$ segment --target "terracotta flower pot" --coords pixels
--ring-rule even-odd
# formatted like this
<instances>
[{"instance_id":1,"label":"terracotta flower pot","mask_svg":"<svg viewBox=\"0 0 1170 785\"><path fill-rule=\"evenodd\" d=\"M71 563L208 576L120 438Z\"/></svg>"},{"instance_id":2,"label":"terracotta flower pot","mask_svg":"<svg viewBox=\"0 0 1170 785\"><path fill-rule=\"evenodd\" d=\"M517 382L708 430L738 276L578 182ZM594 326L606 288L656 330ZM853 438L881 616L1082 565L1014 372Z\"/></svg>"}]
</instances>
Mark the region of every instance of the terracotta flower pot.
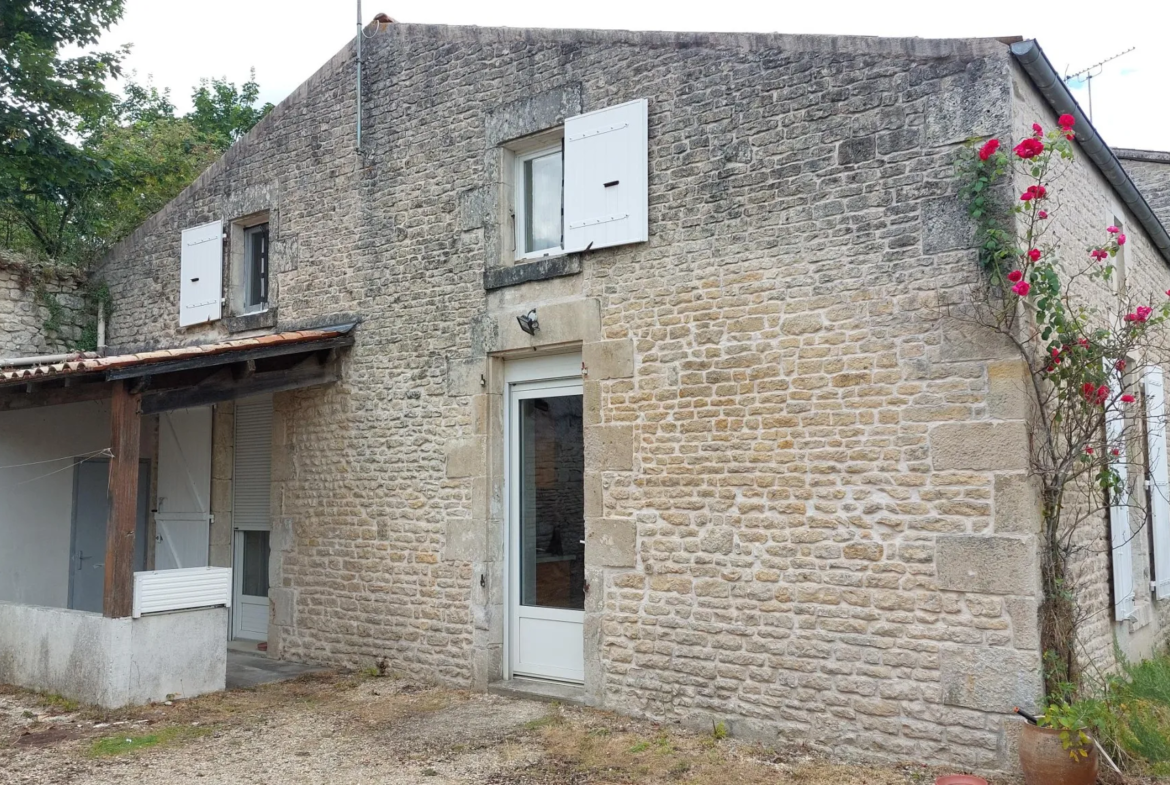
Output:
<instances>
[{"instance_id":1,"label":"terracotta flower pot","mask_svg":"<svg viewBox=\"0 0 1170 785\"><path fill-rule=\"evenodd\" d=\"M935 785L988 785L987 780L971 775L945 775L936 779Z\"/></svg>"},{"instance_id":2,"label":"terracotta flower pot","mask_svg":"<svg viewBox=\"0 0 1170 785\"><path fill-rule=\"evenodd\" d=\"M1088 757L1073 759L1068 751L1063 748L1058 730L1025 724L1019 738L1019 755L1026 785L1092 785L1096 782L1098 769L1098 756L1095 746L1087 747Z\"/></svg>"}]
</instances>

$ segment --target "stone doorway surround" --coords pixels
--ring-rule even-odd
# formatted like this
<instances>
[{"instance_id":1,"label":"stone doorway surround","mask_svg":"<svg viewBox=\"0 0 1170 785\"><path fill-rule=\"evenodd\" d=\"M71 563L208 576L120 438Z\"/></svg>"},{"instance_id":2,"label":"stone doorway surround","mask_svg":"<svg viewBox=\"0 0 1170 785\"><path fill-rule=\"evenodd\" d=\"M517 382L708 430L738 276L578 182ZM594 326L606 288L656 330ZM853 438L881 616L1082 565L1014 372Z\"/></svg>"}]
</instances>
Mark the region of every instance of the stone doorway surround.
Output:
<instances>
[{"instance_id":1,"label":"stone doorway surround","mask_svg":"<svg viewBox=\"0 0 1170 785\"><path fill-rule=\"evenodd\" d=\"M634 471L634 425L609 421L601 407L601 386L611 380L633 378L633 342L630 337L605 339L602 332L599 300L580 296L549 297L579 288L579 277L515 286L490 299L488 312L474 327L476 339L472 358L448 360L448 396L468 398L470 421L469 435L447 446L447 478L468 480L471 488L471 504L467 516L448 518L443 559L472 564L473 685L481 690L505 678L506 594L507 579L503 568L506 528L504 517L504 362L510 358L578 351L582 353L583 407L585 454L586 579L592 587L585 600L584 643L584 701L592 706L604 704L601 634L606 572L612 569L631 569L637 562L635 521L631 518L606 518L603 479L609 473ZM536 307L541 328L531 337L519 328L516 317Z\"/></svg>"}]
</instances>

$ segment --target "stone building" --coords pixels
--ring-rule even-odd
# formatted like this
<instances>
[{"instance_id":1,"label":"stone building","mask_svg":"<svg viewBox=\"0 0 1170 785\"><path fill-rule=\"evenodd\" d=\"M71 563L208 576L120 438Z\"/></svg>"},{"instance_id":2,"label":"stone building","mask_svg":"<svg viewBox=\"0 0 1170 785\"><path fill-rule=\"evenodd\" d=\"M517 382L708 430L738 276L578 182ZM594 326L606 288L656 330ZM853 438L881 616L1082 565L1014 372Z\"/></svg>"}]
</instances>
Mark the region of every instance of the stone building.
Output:
<instances>
[{"instance_id":1,"label":"stone building","mask_svg":"<svg viewBox=\"0 0 1170 785\"><path fill-rule=\"evenodd\" d=\"M347 46L93 271L114 297L109 354L228 344L238 339L354 324L350 345L317 353L339 367L336 381L292 388L274 380L267 396L219 402L190 437L207 445L207 508L194 559L235 569L271 615L240 637L265 637L269 656L351 666L386 657L394 669L461 685L547 691L624 712L702 727L721 720L736 734L872 758L920 758L991 770L1008 766L1012 705L1035 705L1042 686L1037 624L1039 503L1028 473L1025 379L1020 361L944 315L941 302L979 276L970 225L956 197L955 154L970 137L1008 136L1071 109L1071 96L1044 80L1046 61L1034 42L495 29L393 24L366 28L359 140L356 135L355 47ZM1170 237L1077 109L1083 149L1067 204L1069 242L1079 242L1077 220L1124 222L1134 286L1170 289ZM1112 613L1108 547L1087 588L1103 609L1093 641L1117 636L1135 653L1162 639L1166 603L1138 590L1141 620ZM155 460L171 421L152 419ZM243 380L255 369L240 359L231 373Z\"/></svg>"}]
</instances>

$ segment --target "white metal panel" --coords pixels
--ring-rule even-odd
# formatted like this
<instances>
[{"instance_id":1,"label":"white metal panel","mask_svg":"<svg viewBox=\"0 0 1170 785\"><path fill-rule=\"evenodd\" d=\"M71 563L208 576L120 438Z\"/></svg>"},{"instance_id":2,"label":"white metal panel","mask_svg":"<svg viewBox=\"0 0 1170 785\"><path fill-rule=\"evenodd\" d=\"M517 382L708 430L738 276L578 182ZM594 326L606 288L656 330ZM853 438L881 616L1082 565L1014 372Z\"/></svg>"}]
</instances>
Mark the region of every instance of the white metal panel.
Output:
<instances>
[{"instance_id":1,"label":"white metal panel","mask_svg":"<svg viewBox=\"0 0 1170 785\"><path fill-rule=\"evenodd\" d=\"M212 450L212 409L208 407L163 412L159 417L158 510L165 513L210 513L211 460Z\"/></svg>"},{"instance_id":2,"label":"white metal panel","mask_svg":"<svg viewBox=\"0 0 1170 785\"><path fill-rule=\"evenodd\" d=\"M1120 373L1115 370L1112 363L1106 363L1110 390L1110 399L1107 405L1106 420L1107 450L1118 452L1110 464L1119 477L1120 491L1111 495L1110 520L1115 611L1115 617L1120 620L1133 618L1135 611L1135 596L1132 551L1132 533L1128 515L1128 483L1124 437L1125 420L1119 399L1122 393L1122 381Z\"/></svg>"},{"instance_id":3,"label":"white metal panel","mask_svg":"<svg viewBox=\"0 0 1170 785\"><path fill-rule=\"evenodd\" d=\"M640 99L566 119L564 150L564 246L568 252L646 241L648 237L648 102Z\"/></svg>"},{"instance_id":4,"label":"white metal panel","mask_svg":"<svg viewBox=\"0 0 1170 785\"><path fill-rule=\"evenodd\" d=\"M202 513L159 513L155 517L155 570L168 570L204 567L208 566L209 540L211 515Z\"/></svg>"},{"instance_id":5,"label":"white metal panel","mask_svg":"<svg viewBox=\"0 0 1170 785\"><path fill-rule=\"evenodd\" d=\"M235 408L235 435L233 481L233 526L237 529L270 529L270 508L273 404L271 396L238 401Z\"/></svg>"},{"instance_id":6,"label":"white metal panel","mask_svg":"<svg viewBox=\"0 0 1170 785\"><path fill-rule=\"evenodd\" d=\"M1145 388L1151 509L1151 522L1153 538L1154 588L1156 598L1160 600L1170 597L1170 473L1168 473L1164 376L1162 367L1151 366L1146 369L1143 379Z\"/></svg>"},{"instance_id":7,"label":"white metal panel","mask_svg":"<svg viewBox=\"0 0 1170 785\"><path fill-rule=\"evenodd\" d=\"M136 618L148 613L162 612L203 607L231 606L232 571L227 568L202 567L204 568L135 572L132 615Z\"/></svg>"},{"instance_id":8,"label":"white metal panel","mask_svg":"<svg viewBox=\"0 0 1170 785\"><path fill-rule=\"evenodd\" d=\"M221 220L183 230L181 235L180 284L180 326L187 326L221 319L223 247Z\"/></svg>"}]
</instances>

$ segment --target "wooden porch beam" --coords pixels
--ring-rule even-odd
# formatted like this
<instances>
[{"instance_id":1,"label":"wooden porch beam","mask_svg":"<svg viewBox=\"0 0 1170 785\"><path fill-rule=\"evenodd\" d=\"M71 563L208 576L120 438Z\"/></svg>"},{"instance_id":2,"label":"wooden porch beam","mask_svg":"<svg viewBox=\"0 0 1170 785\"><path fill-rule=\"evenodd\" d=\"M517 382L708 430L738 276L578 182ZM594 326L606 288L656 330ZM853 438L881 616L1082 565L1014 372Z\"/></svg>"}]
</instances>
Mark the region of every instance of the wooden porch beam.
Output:
<instances>
[{"instance_id":1,"label":"wooden porch beam","mask_svg":"<svg viewBox=\"0 0 1170 785\"><path fill-rule=\"evenodd\" d=\"M109 512L106 530L107 534L103 600L103 615L110 618L121 618L132 616L133 566L138 490L140 439L140 395L130 391L130 382L120 381L113 384L110 415L112 455L109 466Z\"/></svg>"}]
</instances>

